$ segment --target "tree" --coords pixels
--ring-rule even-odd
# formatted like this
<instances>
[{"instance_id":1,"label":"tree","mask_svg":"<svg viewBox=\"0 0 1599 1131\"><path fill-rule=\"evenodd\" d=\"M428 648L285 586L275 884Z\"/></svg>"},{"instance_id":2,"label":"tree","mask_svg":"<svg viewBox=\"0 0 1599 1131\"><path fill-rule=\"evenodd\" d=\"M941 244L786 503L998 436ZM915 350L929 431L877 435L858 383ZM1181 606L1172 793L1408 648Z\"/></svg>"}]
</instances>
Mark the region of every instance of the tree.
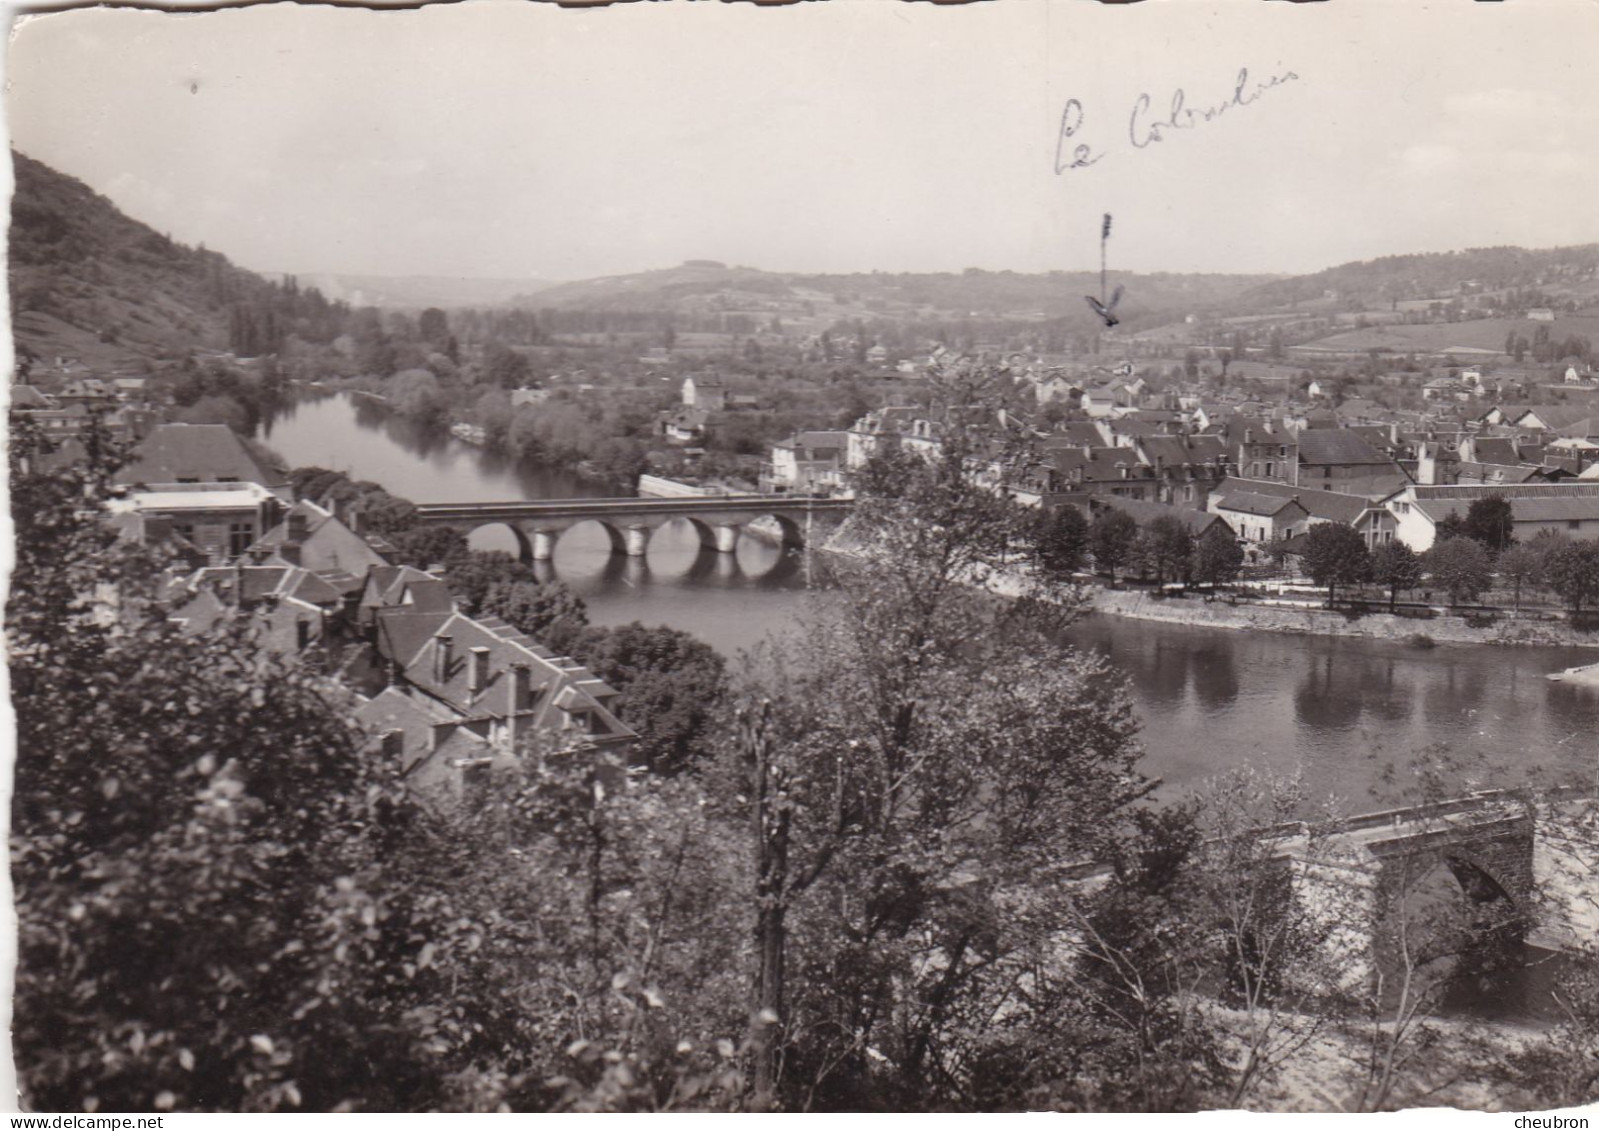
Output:
<instances>
[{"instance_id":1,"label":"tree","mask_svg":"<svg viewBox=\"0 0 1599 1131\"><path fill-rule=\"evenodd\" d=\"M757 972L751 1006L757 1096L772 1095L792 1106L931 1105L958 1103L977 1083L970 1066L1028 1012L1022 972L1063 958L1050 952L1058 888L1036 882L1044 870L1101 846L1148 786L1137 774L1132 720L1124 689L1098 659L1063 649L1040 630L1030 602L992 602L977 586L1003 564L1026 517L997 491L973 481L957 428L933 462L900 456L865 480L885 490L859 495L850 522L862 554L841 564L835 600L818 610L788 652L778 649L746 702L744 736L736 745L736 793L747 801L758 880L755 896ZM791 969L826 973L790 984Z\"/></svg>"},{"instance_id":2,"label":"tree","mask_svg":"<svg viewBox=\"0 0 1599 1131\"><path fill-rule=\"evenodd\" d=\"M1426 556L1426 566L1434 584L1449 593L1452 604L1473 601L1488 588L1492 580L1492 561L1482 544L1468 537L1450 539L1435 544Z\"/></svg>"},{"instance_id":3,"label":"tree","mask_svg":"<svg viewBox=\"0 0 1599 1131\"><path fill-rule=\"evenodd\" d=\"M1460 538L1466 538L1471 536L1467 526L1465 517L1457 511L1453 511L1437 522L1435 526L1435 543Z\"/></svg>"},{"instance_id":4,"label":"tree","mask_svg":"<svg viewBox=\"0 0 1599 1131\"><path fill-rule=\"evenodd\" d=\"M1215 523L1195 541L1190 571L1195 582L1213 587L1233 580L1238 576L1244 561L1244 551L1238 540L1225 523Z\"/></svg>"},{"instance_id":5,"label":"tree","mask_svg":"<svg viewBox=\"0 0 1599 1131\"><path fill-rule=\"evenodd\" d=\"M417 327L419 337L441 349L448 344L451 334L447 315L443 310L433 307L424 310L419 317Z\"/></svg>"},{"instance_id":6,"label":"tree","mask_svg":"<svg viewBox=\"0 0 1599 1131\"><path fill-rule=\"evenodd\" d=\"M489 582L477 607L478 613L497 616L521 633L556 653L569 654L588 623L586 604L560 581L544 582L502 579Z\"/></svg>"},{"instance_id":7,"label":"tree","mask_svg":"<svg viewBox=\"0 0 1599 1131\"><path fill-rule=\"evenodd\" d=\"M1535 544L1522 544L1509 547L1500 554L1497 563L1499 576L1512 584L1515 611L1519 611L1524 586L1535 586L1543 579L1544 557L1541 549Z\"/></svg>"},{"instance_id":8,"label":"tree","mask_svg":"<svg viewBox=\"0 0 1599 1131\"><path fill-rule=\"evenodd\" d=\"M1334 601L1337 586L1358 584L1371 577L1371 556L1361 536L1354 528L1341 523L1323 523L1310 528L1304 538L1304 548L1301 552L1307 571L1316 584L1328 586L1330 604Z\"/></svg>"},{"instance_id":9,"label":"tree","mask_svg":"<svg viewBox=\"0 0 1599 1131\"><path fill-rule=\"evenodd\" d=\"M1145 532L1148 562L1155 573L1157 584L1162 584L1168 577L1174 580L1187 580L1196 542L1189 528L1176 517L1163 515L1152 520Z\"/></svg>"},{"instance_id":10,"label":"tree","mask_svg":"<svg viewBox=\"0 0 1599 1131\"><path fill-rule=\"evenodd\" d=\"M617 715L640 733L635 748L636 760L657 773L680 772L711 748L727 694L726 662L712 647L688 633L666 627L650 627L636 622L613 628L589 628L571 642L570 652L620 693Z\"/></svg>"},{"instance_id":11,"label":"tree","mask_svg":"<svg viewBox=\"0 0 1599 1131\"><path fill-rule=\"evenodd\" d=\"M417 835L426 818L397 787L397 772L344 721L345 692L327 681L261 649L246 618L212 634L187 634L169 618L152 558L118 541L99 513L111 459L43 475L33 465L40 448L14 436L12 472L19 572L13 579L6 621L18 742L12 816L12 869L18 924L15 1043L21 1086L30 1106L59 1110L263 1109L422 1106L442 1102L445 1065L396 1033L424 938L385 934L379 948L377 918L363 921L365 885L382 874L387 849Z\"/></svg>"},{"instance_id":12,"label":"tree","mask_svg":"<svg viewBox=\"0 0 1599 1131\"><path fill-rule=\"evenodd\" d=\"M1039 510L1033 537L1038 564L1044 569L1058 574L1069 575L1081 568L1088 554L1089 538L1089 523L1079 508L1068 504L1051 510Z\"/></svg>"},{"instance_id":13,"label":"tree","mask_svg":"<svg viewBox=\"0 0 1599 1131\"><path fill-rule=\"evenodd\" d=\"M1496 555L1514 544L1512 503L1502 495L1494 494L1472 500L1465 518L1465 533Z\"/></svg>"},{"instance_id":14,"label":"tree","mask_svg":"<svg viewBox=\"0 0 1599 1131\"><path fill-rule=\"evenodd\" d=\"M1118 568L1128 563L1138 532L1137 523L1125 512L1108 507L1095 517L1090 527L1090 548L1096 569L1109 575L1114 586Z\"/></svg>"},{"instance_id":15,"label":"tree","mask_svg":"<svg viewBox=\"0 0 1599 1131\"><path fill-rule=\"evenodd\" d=\"M396 563L409 565L425 570L445 565L465 556L469 551L466 537L451 527L417 526L403 532L393 540Z\"/></svg>"},{"instance_id":16,"label":"tree","mask_svg":"<svg viewBox=\"0 0 1599 1131\"><path fill-rule=\"evenodd\" d=\"M1372 554L1372 580L1388 589L1390 593L1390 613L1395 613L1398 591L1414 589L1420 582L1423 575L1423 560L1405 543L1395 540L1380 544Z\"/></svg>"},{"instance_id":17,"label":"tree","mask_svg":"<svg viewBox=\"0 0 1599 1131\"><path fill-rule=\"evenodd\" d=\"M1543 572L1546 584L1560 596L1574 614L1580 614L1584 608L1599 600L1599 541L1589 540L1574 541L1552 547L1544 558Z\"/></svg>"},{"instance_id":18,"label":"tree","mask_svg":"<svg viewBox=\"0 0 1599 1131\"><path fill-rule=\"evenodd\" d=\"M435 375L426 369L412 368L396 373L390 380L388 386L390 400L395 410L405 415L427 420L441 417L446 407L443 392Z\"/></svg>"}]
</instances>

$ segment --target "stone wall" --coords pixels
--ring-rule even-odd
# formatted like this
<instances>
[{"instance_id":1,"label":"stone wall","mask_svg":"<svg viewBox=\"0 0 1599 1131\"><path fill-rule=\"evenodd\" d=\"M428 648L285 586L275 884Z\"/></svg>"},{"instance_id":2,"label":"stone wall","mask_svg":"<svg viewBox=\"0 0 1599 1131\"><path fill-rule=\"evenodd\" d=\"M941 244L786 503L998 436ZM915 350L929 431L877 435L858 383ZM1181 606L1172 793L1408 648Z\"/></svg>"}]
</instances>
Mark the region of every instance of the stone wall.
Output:
<instances>
[{"instance_id":1,"label":"stone wall","mask_svg":"<svg viewBox=\"0 0 1599 1131\"><path fill-rule=\"evenodd\" d=\"M1200 596L1154 598L1147 591L1095 589L1092 596L1095 611L1111 615L1197 626L1311 635L1333 635L1404 641L1423 635L1435 643L1515 644L1599 647L1599 633L1576 631L1566 622L1519 620L1506 616L1485 627L1473 627L1460 617L1444 615L1429 619L1394 616L1384 613L1368 613L1356 616L1323 608L1271 606L1242 602L1232 606L1224 598L1209 602Z\"/></svg>"}]
</instances>

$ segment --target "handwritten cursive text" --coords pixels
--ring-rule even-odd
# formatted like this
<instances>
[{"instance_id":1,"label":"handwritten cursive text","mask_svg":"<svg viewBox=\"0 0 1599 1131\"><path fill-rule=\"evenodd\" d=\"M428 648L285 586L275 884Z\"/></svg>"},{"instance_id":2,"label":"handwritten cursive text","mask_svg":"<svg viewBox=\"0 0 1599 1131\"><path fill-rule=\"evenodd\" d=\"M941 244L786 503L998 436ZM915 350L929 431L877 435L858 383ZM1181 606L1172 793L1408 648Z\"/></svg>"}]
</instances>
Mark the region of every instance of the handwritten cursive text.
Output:
<instances>
[{"instance_id":1,"label":"handwritten cursive text","mask_svg":"<svg viewBox=\"0 0 1599 1131\"><path fill-rule=\"evenodd\" d=\"M1163 111L1153 111L1153 101L1148 93L1141 93L1134 102L1128 119L1127 138L1132 148L1143 149L1166 140L1171 133L1193 129L1219 118L1235 108L1248 106L1259 100L1267 91L1301 78L1290 69L1261 80L1252 80L1248 68L1240 68L1230 96L1221 101L1200 106L1190 106L1184 88L1174 90ZM1063 109L1056 140L1054 170L1057 175L1095 165L1111 152L1103 147L1096 150L1093 143L1079 138L1086 122L1086 113L1079 99L1070 98Z\"/></svg>"}]
</instances>

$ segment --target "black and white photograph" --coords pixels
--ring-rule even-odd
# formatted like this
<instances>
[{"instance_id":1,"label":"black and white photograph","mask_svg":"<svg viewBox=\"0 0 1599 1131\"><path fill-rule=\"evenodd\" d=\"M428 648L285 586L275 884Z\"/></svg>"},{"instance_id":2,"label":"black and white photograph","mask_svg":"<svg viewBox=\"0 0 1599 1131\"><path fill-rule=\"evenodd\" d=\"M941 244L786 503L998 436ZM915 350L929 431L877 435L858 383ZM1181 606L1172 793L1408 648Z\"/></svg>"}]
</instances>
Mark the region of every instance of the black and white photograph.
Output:
<instances>
[{"instance_id":1,"label":"black and white photograph","mask_svg":"<svg viewBox=\"0 0 1599 1131\"><path fill-rule=\"evenodd\" d=\"M1582 1131L1599 1110L1599 4L1075 0L559 3L473 0L392 8L324 3L9 7L3 102L10 148L7 654L13 1109L157 1129L165 1113L1364 1113Z\"/></svg>"}]
</instances>

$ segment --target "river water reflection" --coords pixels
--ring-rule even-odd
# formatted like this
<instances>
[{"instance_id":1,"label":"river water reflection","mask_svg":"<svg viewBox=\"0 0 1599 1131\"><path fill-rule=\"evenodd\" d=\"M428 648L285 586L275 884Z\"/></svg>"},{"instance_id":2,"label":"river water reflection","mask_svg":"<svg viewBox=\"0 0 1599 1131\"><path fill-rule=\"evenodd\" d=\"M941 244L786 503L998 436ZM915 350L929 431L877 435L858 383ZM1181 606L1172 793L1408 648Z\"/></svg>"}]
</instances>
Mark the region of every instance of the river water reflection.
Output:
<instances>
[{"instance_id":1,"label":"river water reflection","mask_svg":"<svg viewBox=\"0 0 1599 1131\"><path fill-rule=\"evenodd\" d=\"M1581 649L1442 646L1424 652L1398 643L1235 632L1090 615L1070 632L1073 643L1100 651L1128 675L1143 726L1147 773L1164 779L1166 796L1183 793L1228 766L1250 763L1301 772L1315 795L1335 794L1355 809L1368 809L1399 795L1405 781L1384 782L1381 767L1430 747L1445 748L1459 759L1504 767L1491 772L1462 772L1461 785L1494 786L1527 774L1594 781L1599 768L1599 690L1547 681L1546 674L1597 657ZM703 552L687 523L674 523L657 532L643 561L615 556L598 525L584 524L562 535L546 575L558 577L587 601L593 622L608 625L638 620L692 631L731 656L793 626L826 575L817 555L789 552L747 537L733 556ZM381 406L340 396L299 402L264 426L259 438L292 466L311 464L339 468L420 503L614 495L617 490L562 471L523 468L389 413ZM509 534L488 530L475 537L479 546L510 549Z\"/></svg>"}]
</instances>

